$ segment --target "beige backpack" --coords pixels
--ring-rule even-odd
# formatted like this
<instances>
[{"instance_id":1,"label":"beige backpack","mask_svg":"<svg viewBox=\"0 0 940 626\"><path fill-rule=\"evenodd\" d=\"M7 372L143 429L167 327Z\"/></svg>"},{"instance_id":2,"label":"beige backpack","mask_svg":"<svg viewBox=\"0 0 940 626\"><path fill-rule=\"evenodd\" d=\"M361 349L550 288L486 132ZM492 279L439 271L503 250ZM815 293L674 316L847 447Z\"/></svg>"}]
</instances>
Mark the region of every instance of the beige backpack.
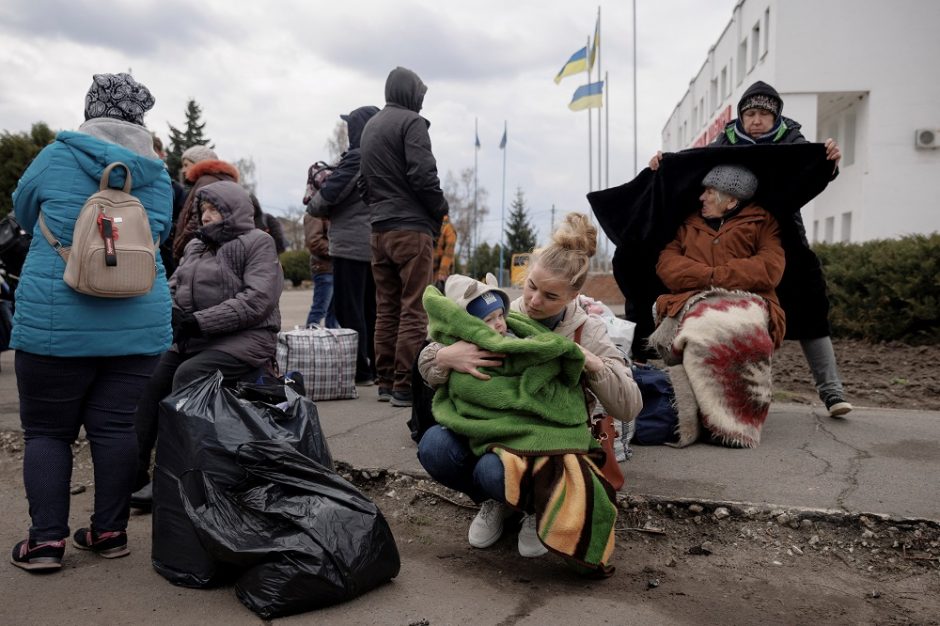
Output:
<instances>
[{"instance_id":1,"label":"beige backpack","mask_svg":"<svg viewBox=\"0 0 940 626\"><path fill-rule=\"evenodd\" d=\"M98 191L86 200L75 223L72 246L63 246L49 231L41 212L39 216L40 229L46 239L66 262L63 279L72 288L80 293L101 297L114 298L134 297L148 293L152 287L156 274L156 252L159 241L153 238L146 210L137 198L131 195L132 181L130 170L124 163L114 162L105 167ZM109 177L114 167L123 167L127 173L123 189L109 188Z\"/></svg>"}]
</instances>

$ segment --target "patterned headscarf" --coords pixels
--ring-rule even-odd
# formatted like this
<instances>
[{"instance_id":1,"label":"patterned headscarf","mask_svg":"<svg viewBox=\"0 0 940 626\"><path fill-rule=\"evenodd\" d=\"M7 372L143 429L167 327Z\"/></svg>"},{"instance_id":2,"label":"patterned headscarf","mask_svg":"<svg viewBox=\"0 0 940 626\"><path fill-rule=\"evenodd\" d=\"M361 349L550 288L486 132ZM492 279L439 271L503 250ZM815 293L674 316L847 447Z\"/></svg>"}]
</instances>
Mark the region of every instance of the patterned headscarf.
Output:
<instances>
[{"instance_id":1,"label":"patterned headscarf","mask_svg":"<svg viewBox=\"0 0 940 626\"><path fill-rule=\"evenodd\" d=\"M108 117L116 118L143 126L143 114L154 106L155 100L146 86L135 81L132 76L126 73L117 74L94 74L93 82L86 95L85 102L85 119Z\"/></svg>"}]
</instances>

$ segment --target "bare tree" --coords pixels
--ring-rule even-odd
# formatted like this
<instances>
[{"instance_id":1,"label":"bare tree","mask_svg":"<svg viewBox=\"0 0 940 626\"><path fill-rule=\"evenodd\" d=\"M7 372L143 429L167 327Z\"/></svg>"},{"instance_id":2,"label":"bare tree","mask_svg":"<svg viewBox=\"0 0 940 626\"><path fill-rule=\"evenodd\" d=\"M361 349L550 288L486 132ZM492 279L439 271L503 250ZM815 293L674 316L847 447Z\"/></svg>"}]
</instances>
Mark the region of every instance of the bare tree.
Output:
<instances>
[{"instance_id":1,"label":"bare tree","mask_svg":"<svg viewBox=\"0 0 940 626\"><path fill-rule=\"evenodd\" d=\"M288 242L288 249L295 250L301 250L305 249L304 243L303 220L306 211L303 207L295 205L289 205L285 211L284 215L278 218L282 225L284 235Z\"/></svg>"},{"instance_id":2,"label":"bare tree","mask_svg":"<svg viewBox=\"0 0 940 626\"><path fill-rule=\"evenodd\" d=\"M325 146L329 155L329 163L334 164L338 162L342 154L348 150L348 142L347 123L341 120L337 122L333 129L331 136L326 141Z\"/></svg>"},{"instance_id":3,"label":"bare tree","mask_svg":"<svg viewBox=\"0 0 940 626\"><path fill-rule=\"evenodd\" d=\"M237 159L234 164L239 173L239 182L249 193L257 195L257 186L256 165L252 157Z\"/></svg>"},{"instance_id":4,"label":"bare tree","mask_svg":"<svg viewBox=\"0 0 940 626\"><path fill-rule=\"evenodd\" d=\"M443 190L450 207L450 220L457 234L456 256L465 269L470 262L472 249L480 243L476 241L479 228L490 211L486 203L489 192L483 187L478 185L476 196L476 210L474 210L474 175L473 168L466 168L460 172L459 178L449 170L443 184Z\"/></svg>"}]
</instances>

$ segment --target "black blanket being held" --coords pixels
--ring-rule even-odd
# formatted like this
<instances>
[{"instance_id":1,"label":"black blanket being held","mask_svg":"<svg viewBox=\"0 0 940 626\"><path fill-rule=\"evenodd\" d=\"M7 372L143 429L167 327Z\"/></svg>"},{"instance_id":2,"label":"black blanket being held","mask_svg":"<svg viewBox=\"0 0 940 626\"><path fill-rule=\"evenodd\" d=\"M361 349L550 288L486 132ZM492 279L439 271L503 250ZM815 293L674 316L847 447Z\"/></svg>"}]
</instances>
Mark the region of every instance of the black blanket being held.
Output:
<instances>
[{"instance_id":1,"label":"black blanket being held","mask_svg":"<svg viewBox=\"0 0 940 626\"><path fill-rule=\"evenodd\" d=\"M818 259L806 243L801 222L794 217L804 205L825 189L832 177L833 163L827 160L823 143L786 144L699 148L664 154L658 170L643 169L632 181L617 187L590 193L586 196L600 225L616 247L613 263L614 276L627 301L625 317L636 323L634 350L636 357L655 358L655 354L645 353L645 341L653 329L652 306L657 296L668 292L656 274L655 268L660 251L672 240L683 220L701 208L702 178L718 164L740 164L751 170L759 180L754 202L774 215L780 224L782 241L786 254L786 271L776 291L787 317L787 339L811 338L828 335L828 303L824 279Z\"/></svg>"}]
</instances>

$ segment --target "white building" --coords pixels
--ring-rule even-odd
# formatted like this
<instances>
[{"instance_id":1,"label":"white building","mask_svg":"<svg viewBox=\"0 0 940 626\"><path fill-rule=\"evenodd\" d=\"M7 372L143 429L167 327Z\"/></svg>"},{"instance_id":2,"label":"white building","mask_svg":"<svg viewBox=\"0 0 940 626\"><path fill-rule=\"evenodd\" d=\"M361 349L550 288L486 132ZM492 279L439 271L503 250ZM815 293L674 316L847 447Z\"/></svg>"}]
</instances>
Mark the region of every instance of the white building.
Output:
<instances>
[{"instance_id":1,"label":"white building","mask_svg":"<svg viewBox=\"0 0 940 626\"><path fill-rule=\"evenodd\" d=\"M842 150L841 174L815 201L802 209L808 237L814 242L853 242L940 231L940 2L933 0L742 0L735 7L731 20L709 51L703 65L661 132L664 152L708 144L736 114L737 103L746 88L759 79L774 86L784 100L783 114L801 123L804 136L811 141L837 140Z\"/></svg>"}]
</instances>

